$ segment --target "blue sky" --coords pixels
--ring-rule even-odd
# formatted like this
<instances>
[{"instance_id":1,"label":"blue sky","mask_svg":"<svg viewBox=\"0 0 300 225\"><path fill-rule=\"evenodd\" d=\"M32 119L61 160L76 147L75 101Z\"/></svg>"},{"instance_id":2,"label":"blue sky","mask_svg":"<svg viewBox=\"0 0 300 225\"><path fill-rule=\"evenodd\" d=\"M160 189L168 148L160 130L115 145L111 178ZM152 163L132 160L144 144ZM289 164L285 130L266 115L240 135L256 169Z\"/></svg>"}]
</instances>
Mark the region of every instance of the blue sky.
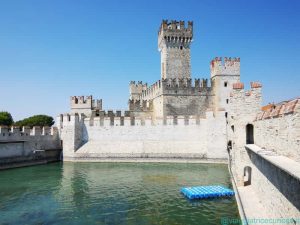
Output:
<instances>
[{"instance_id":1,"label":"blue sky","mask_svg":"<svg viewBox=\"0 0 300 225\"><path fill-rule=\"evenodd\" d=\"M160 55L157 49L157 32L162 19L190 20L194 21L194 41L192 45L192 77L209 78L209 61L216 56L241 57L241 78L248 88L248 82L260 80L263 84L264 103L289 99L300 95L300 43L300 0L287 0L266 1L258 0L220 1L208 0L162 1L156 0L122 1L111 0L107 1L93 0L0 0L0 77L1 87L0 110L10 111L16 120L35 114L47 114L52 116L69 111L69 95L92 95L97 98L102 98L104 109L127 109L129 80L141 80L151 83L160 79Z\"/></svg>"}]
</instances>

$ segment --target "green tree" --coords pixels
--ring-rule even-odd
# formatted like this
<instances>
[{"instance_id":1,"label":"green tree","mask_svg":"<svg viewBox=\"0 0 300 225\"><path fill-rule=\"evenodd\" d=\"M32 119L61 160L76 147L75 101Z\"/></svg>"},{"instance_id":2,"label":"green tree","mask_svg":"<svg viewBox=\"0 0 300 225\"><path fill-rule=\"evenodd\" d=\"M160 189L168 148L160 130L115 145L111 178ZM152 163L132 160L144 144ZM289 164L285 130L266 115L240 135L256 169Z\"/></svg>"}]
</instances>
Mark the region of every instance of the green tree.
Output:
<instances>
[{"instance_id":1,"label":"green tree","mask_svg":"<svg viewBox=\"0 0 300 225\"><path fill-rule=\"evenodd\" d=\"M16 122L15 125L18 126L30 126L28 127L38 126L42 127L43 126L49 126L49 127L53 125L54 124L54 120L53 117L45 115L34 115L34 116L27 118L24 119Z\"/></svg>"},{"instance_id":2,"label":"green tree","mask_svg":"<svg viewBox=\"0 0 300 225\"><path fill-rule=\"evenodd\" d=\"M14 122L12 117L10 113L8 112L3 112L5 111L1 112L0 113L0 125L5 126L11 126L13 123Z\"/></svg>"}]
</instances>

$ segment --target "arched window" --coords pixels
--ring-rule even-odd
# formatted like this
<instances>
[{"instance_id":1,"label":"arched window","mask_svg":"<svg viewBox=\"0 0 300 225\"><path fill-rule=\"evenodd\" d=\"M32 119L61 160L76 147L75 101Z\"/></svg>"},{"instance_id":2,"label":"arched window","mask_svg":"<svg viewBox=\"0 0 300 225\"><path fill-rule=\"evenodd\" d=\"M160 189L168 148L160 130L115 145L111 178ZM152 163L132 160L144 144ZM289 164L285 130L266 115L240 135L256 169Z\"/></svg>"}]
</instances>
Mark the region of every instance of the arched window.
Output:
<instances>
[{"instance_id":1,"label":"arched window","mask_svg":"<svg viewBox=\"0 0 300 225\"><path fill-rule=\"evenodd\" d=\"M232 141L230 139L227 144L227 149L229 153L232 149Z\"/></svg>"},{"instance_id":2,"label":"arched window","mask_svg":"<svg viewBox=\"0 0 300 225\"><path fill-rule=\"evenodd\" d=\"M246 129L246 144L254 144L254 128L252 124L247 124Z\"/></svg>"},{"instance_id":3,"label":"arched window","mask_svg":"<svg viewBox=\"0 0 300 225\"><path fill-rule=\"evenodd\" d=\"M250 166L246 166L245 168L244 166L244 186L246 186L251 185L251 181L252 169Z\"/></svg>"}]
</instances>

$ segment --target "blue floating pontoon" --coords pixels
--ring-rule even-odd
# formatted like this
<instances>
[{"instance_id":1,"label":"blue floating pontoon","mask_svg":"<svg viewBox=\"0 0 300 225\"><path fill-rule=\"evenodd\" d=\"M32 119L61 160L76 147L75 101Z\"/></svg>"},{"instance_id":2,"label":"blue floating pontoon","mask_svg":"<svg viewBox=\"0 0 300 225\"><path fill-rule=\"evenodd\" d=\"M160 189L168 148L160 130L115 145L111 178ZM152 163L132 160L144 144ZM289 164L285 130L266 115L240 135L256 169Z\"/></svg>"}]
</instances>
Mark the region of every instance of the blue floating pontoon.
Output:
<instances>
[{"instance_id":1,"label":"blue floating pontoon","mask_svg":"<svg viewBox=\"0 0 300 225\"><path fill-rule=\"evenodd\" d=\"M195 187L187 187L181 188L181 192L188 198L191 199L197 199L212 198L228 196L232 196L234 195L234 191L231 190L222 186L199 186Z\"/></svg>"}]
</instances>

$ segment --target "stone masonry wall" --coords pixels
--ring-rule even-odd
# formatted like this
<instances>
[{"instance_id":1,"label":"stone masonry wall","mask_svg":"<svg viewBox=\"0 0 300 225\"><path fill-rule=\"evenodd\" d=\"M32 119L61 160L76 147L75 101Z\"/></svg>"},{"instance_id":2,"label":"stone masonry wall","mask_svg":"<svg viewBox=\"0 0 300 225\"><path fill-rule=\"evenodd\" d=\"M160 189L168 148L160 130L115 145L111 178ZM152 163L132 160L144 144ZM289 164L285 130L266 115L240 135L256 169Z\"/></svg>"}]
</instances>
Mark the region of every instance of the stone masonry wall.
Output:
<instances>
[{"instance_id":1,"label":"stone masonry wall","mask_svg":"<svg viewBox=\"0 0 300 225\"><path fill-rule=\"evenodd\" d=\"M60 139L59 137L57 128L51 127L53 128L45 127L42 128L38 127L34 127L32 130L28 127L23 127L21 131L19 127L6 127L0 126L0 168L8 168L19 163L33 163L37 160L58 160L61 147Z\"/></svg>"},{"instance_id":2,"label":"stone masonry wall","mask_svg":"<svg viewBox=\"0 0 300 225\"><path fill-rule=\"evenodd\" d=\"M250 188L257 196L270 217L271 218L295 218L299 217L299 200L297 200L297 194L299 191L299 179L290 174L279 166L268 161L258 154L246 148L247 133L246 129L247 125L253 125L254 142L253 146L260 147L270 150L267 154L271 154L285 156L293 160L299 160L299 109L298 100L289 101L279 105L272 109L266 112L261 112L261 84L257 82L251 82L251 90L245 91L243 83L237 83L233 84L233 90L230 96L228 116L227 120L228 124L227 126L228 142L230 142L229 151L231 162L231 168L237 185L241 188L246 184L244 179L248 180L248 172L244 173L246 167L251 168L251 179Z\"/></svg>"},{"instance_id":3,"label":"stone masonry wall","mask_svg":"<svg viewBox=\"0 0 300 225\"><path fill-rule=\"evenodd\" d=\"M228 142L231 142L232 150L229 152L231 156L232 160L232 170L235 177L238 183L241 184L243 183L243 170L245 166L249 165L250 161L249 157L245 149L246 139L246 128L247 124L252 124L255 119L257 114L260 110L262 101L261 89L261 85L258 86L252 85L256 83L252 83L250 90L244 90L244 83L237 83L233 84L233 90L230 96L228 113L227 118L228 123L227 130L228 138Z\"/></svg>"},{"instance_id":4,"label":"stone masonry wall","mask_svg":"<svg viewBox=\"0 0 300 225\"><path fill-rule=\"evenodd\" d=\"M211 97L210 95L194 96L184 96L164 95L164 103L165 107L164 111L164 115L194 115L205 116L205 113L207 109L211 106Z\"/></svg>"},{"instance_id":5,"label":"stone masonry wall","mask_svg":"<svg viewBox=\"0 0 300 225\"><path fill-rule=\"evenodd\" d=\"M248 150L251 161L252 174L251 175L251 184L253 188L259 197L265 209L272 218L293 218L295 219L300 217L299 207L300 205L300 197L298 194L300 190L300 182L299 178L297 179L280 168L267 161L260 156Z\"/></svg>"},{"instance_id":6,"label":"stone masonry wall","mask_svg":"<svg viewBox=\"0 0 300 225\"><path fill-rule=\"evenodd\" d=\"M297 99L277 105L276 107L264 112L260 112L257 117L254 123L254 130L255 128L254 136L255 144L261 147L268 149L273 150L278 154L283 155L292 159L296 161L300 162L300 99Z\"/></svg>"},{"instance_id":7,"label":"stone masonry wall","mask_svg":"<svg viewBox=\"0 0 300 225\"><path fill-rule=\"evenodd\" d=\"M164 78L190 78L191 71L190 58L190 49L188 48L177 48L165 47L167 48L163 48L162 52L161 63L162 71L166 71L162 73Z\"/></svg>"},{"instance_id":8,"label":"stone masonry wall","mask_svg":"<svg viewBox=\"0 0 300 225\"><path fill-rule=\"evenodd\" d=\"M219 159L226 160L227 156L226 147L226 134L225 130L226 123L223 111L214 116L212 112L207 112L206 119L200 119L200 121L193 117L188 118L180 117L167 117L166 120L155 118L157 120L133 118L122 118L114 118L113 123L111 118L97 118L81 118L75 115L63 125L62 135L64 146L64 160L88 159L119 158L168 158L213 159ZM77 125L77 129L73 128Z\"/></svg>"}]
</instances>

